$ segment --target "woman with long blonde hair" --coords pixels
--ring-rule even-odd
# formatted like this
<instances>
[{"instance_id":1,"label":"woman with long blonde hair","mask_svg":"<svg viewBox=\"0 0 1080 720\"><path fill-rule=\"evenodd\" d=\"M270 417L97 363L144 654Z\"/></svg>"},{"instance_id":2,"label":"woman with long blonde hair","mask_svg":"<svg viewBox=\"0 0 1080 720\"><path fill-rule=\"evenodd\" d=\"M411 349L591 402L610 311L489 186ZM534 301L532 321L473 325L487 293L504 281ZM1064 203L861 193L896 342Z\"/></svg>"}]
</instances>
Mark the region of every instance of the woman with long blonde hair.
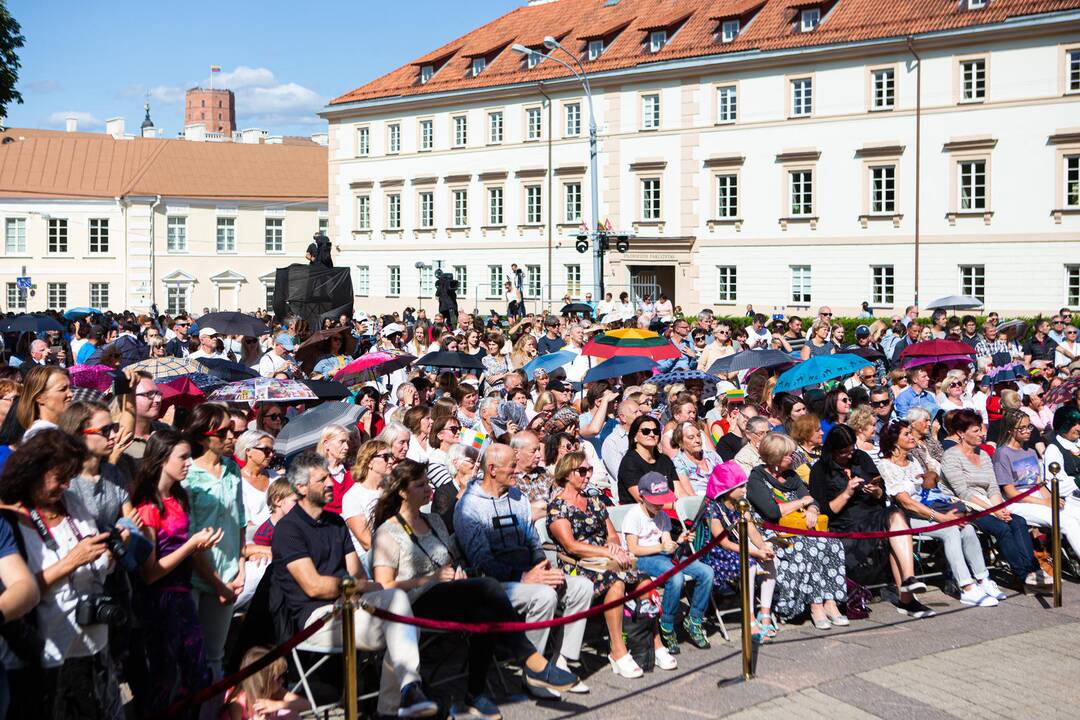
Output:
<instances>
[{"instance_id":1,"label":"woman with long blonde hair","mask_svg":"<svg viewBox=\"0 0 1080 720\"><path fill-rule=\"evenodd\" d=\"M370 549L372 537L372 527L371 522L375 506L382 492L385 481L393 465L393 460L390 445L379 440L370 440L361 447L351 473L352 477L356 479L353 486L346 492L342 501L341 515L349 529L358 554L362 555Z\"/></svg>"},{"instance_id":2,"label":"woman with long blonde hair","mask_svg":"<svg viewBox=\"0 0 1080 720\"><path fill-rule=\"evenodd\" d=\"M278 658L231 689L226 693L223 710L227 713L228 720L251 720L272 717L276 720L293 720L300 717L301 713L311 708L307 700L296 694L287 690L285 683L287 664L284 658ZM270 648L263 646L256 646L246 652L241 662L241 667L247 667L269 654Z\"/></svg>"}]
</instances>

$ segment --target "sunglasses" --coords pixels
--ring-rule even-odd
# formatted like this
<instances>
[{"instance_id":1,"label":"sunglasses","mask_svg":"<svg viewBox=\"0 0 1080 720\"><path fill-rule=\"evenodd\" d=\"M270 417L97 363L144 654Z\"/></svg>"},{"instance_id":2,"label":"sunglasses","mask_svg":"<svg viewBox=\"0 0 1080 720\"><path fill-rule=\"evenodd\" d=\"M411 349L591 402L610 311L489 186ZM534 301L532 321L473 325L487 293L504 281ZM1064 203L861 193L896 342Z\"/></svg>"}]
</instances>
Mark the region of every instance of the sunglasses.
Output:
<instances>
[{"instance_id":1,"label":"sunglasses","mask_svg":"<svg viewBox=\"0 0 1080 720\"><path fill-rule=\"evenodd\" d=\"M82 435L100 435L104 437L107 437L116 433L120 427L119 423L112 423L96 428L87 428L82 431Z\"/></svg>"},{"instance_id":2,"label":"sunglasses","mask_svg":"<svg viewBox=\"0 0 1080 720\"><path fill-rule=\"evenodd\" d=\"M593 475L593 467L579 467L574 469L574 472L580 477L587 477Z\"/></svg>"},{"instance_id":3,"label":"sunglasses","mask_svg":"<svg viewBox=\"0 0 1080 720\"><path fill-rule=\"evenodd\" d=\"M204 433L204 437L216 437L220 439L224 439L230 434L237 436L235 429L230 426L227 426L219 429L208 431Z\"/></svg>"},{"instance_id":4,"label":"sunglasses","mask_svg":"<svg viewBox=\"0 0 1080 720\"><path fill-rule=\"evenodd\" d=\"M175 322L174 327L179 327L183 328L190 327L191 323L176 323Z\"/></svg>"},{"instance_id":5,"label":"sunglasses","mask_svg":"<svg viewBox=\"0 0 1080 720\"><path fill-rule=\"evenodd\" d=\"M274 450L273 446L253 446L248 450L258 450L263 453L267 455L272 454Z\"/></svg>"},{"instance_id":6,"label":"sunglasses","mask_svg":"<svg viewBox=\"0 0 1080 720\"><path fill-rule=\"evenodd\" d=\"M279 420L283 417L283 413L267 413L264 417L264 419L269 420Z\"/></svg>"},{"instance_id":7,"label":"sunglasses","mask_svg":"<svg viewBox=\"0 0 1080 720\"><path fill-rule=\"evenodd\" d=\"M832 317L833 315L834 314L830 312L828 313L821 313L821 316L826 317Z\"/></svg>"},{"instance_id":8,"label":"sunglasses","mask_svg":"<svg viewBox=\"0 0 1080 720\"><path fill-rule=\"evenodd\" d=\"M457 435L461 430L461 426L444 426L444 431L450 432Z\"/></svg>"},{"instance_id":9,"label":"sunglasses","mask_svg":"<svg viewBox=\"0 0 1080 720\"><path fill-rule=\"evenodd\" d=\"M892 400L883 400L879 401L871 401L870 405L875 408L879 408L884 407L890 404Z\"/></svg>"},{"instance_id":10,"label":"sunglasses","mask_svg":"<svg viewBox=\"0 0 1080 720\"><path fill-rule=\"evenodd\" d=\"M383 452L381 453L377 453L372 457L381 459L385 461L389 461L393 457L391 452Z\"/></svg>"},{"instance_id":11,"label":"sunglasses","mask_svg":"<svg viewBox=\"0 0 1080 720\"><path fill-rule=\"evenodd\" d=\"M659 435L660 429L653 427L639 427L639 433L644 436Z\"/></svg>"}]
</instances>

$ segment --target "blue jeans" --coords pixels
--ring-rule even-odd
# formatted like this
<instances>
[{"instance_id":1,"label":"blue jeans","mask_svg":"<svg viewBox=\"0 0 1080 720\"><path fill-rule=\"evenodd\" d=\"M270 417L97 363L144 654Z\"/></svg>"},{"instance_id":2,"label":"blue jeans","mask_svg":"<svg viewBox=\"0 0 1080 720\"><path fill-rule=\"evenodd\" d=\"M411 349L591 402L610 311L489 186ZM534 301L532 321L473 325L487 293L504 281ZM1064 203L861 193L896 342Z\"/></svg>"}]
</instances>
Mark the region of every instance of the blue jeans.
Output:
<instances>
[{"instance_id":1,"label":"blue jeans","mask_svg":"<svg viewBox=\"0 0 1080 720\"><path fill-rule=\"evenodd\" d=\"M1034 556L1032 541L1025 518L1017 514L1013 514L1011 520L1007 523L991 515L983 516L972 523L982 531L991 535L996 539L1000 553L1005 559L1014 575L1022 581L1028 573L1034 571L1038 566Z\"/></svg>"},{"instance_id":2,"label":"blue jeans","mask_svg":"<svg viewBox=\"0 0 1080 720\"><path fill-rule=\"evenodd\" d=\"M669 627L673 625L681 598L684 584L684 576L688 576L695 582L690 601L690 617L698 621L702 620L708 606L714 579L713 569L700 561L695 561L665 582L661 611L661 623ZM637 558L637 568L640 573L653 577L658 577L674 566L671 556L664 554L658 554Z\"/></svg>"}]
</instances>

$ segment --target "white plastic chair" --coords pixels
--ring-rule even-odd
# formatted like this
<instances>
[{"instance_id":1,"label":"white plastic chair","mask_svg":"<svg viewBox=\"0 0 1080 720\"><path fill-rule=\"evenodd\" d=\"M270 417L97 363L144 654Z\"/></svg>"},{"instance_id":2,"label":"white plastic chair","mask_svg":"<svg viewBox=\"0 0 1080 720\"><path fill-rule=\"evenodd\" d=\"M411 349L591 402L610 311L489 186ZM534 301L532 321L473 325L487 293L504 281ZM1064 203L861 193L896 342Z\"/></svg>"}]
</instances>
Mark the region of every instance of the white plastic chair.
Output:
<instances>
[{"instance_id":1,"label":"white plastic chair","mask_svg":"<svg viewBox=\"0 0 1080 720\"><path fill-rule=\"evenodd\" d=\"M695 495L693 496L685 496L677 499L674 508L678 519L686 526L693 522L704 503L705 499L704 496Z\"/></svg>"}]
</instances>

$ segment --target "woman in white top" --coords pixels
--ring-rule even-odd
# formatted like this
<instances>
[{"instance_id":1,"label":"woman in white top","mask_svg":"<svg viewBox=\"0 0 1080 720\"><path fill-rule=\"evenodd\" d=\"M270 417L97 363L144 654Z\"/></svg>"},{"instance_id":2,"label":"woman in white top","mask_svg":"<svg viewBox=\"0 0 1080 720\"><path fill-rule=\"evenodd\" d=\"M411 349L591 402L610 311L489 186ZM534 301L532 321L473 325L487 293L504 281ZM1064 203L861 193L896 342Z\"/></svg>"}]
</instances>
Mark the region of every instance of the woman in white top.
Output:
<instances>
[{"instance_id":1,"label":"woman in white top","mask_svg":"<svg viewBox=\"0 0 1080 720\"><path fill-rule=\"evenodd\" d=\"M950 370L942 381L937 399L940 408L945 411L956 410L967 408L974 408L974 402L966 393L966 379L964 373L958 370Z\"/></svg>"},{"instance_id":2,"label":"woman in white top","mask_svg":"<svg viewBox=\"0 0 1080 720\"><path fill-rule=\"evenodd\" d=\"M370 549L372 540L372 520L374 507L382 491L385 481L393 465L391 452L388 444L379 440L371 440L364 444L359 451L357 462L353 469L357 482L346 492L342 502L342 516L350 531L356 552L362 556Z\"/></svg>"},{"instance_id":3,"label":"woman in white top","mask_svg":"<svg viewBox=\"0 0 1080 720\"><path fill-rule=\"evenodd\" d=\"M643 319L650 320L656 316L656 307L652 300L652 296L649 294L645 294L641 301L639 301L638 306L639 312Z\"/></svg>"},{"instance_id":4,"label":"woman in white top","mask_svg":"<svg viewBox=\"0 0 1080 720\"><path fill-rule=\"evenodd\" d=\"M1055 352L1055 367L1061 367L1068 366L1078 359L1080 359L1080 342L1078 342L1078 328L1068 324L1063 331L1064 341L1059 343Z\"/></svg>"},{"instance_id":5,"label":"woman in white top","mask_svg":"<svg viewBox=\"0 0 1080 720\"><path fill-rule=\"evenodd\" d=\"M669 323L674 320L674 312L672 303L665 294L661 294L658 299L655 305L655 312L658 319L662 322Z\"/></svg>"},{"instance_id":6,"label":"woman in white top","mask_svg":"<svg viewBox=\"0 0 1080 720\"><path fill-rule=\"evenodd\" d=\"M431 412L427 406L420 405L408 409L404 414L403 423L408 429L410 433L410 439L406 457L420 463L427 463L432 449L430 442L430 433L432 425Z\"/></svg>"},{"instance_id":7,"label":"woman in white top","mask_svg":"<svg viewBox=\"0 0 1080 720\"><path fill-rule=\"evenodd\" d=\"M245 464L240 471L242 482L241 486L246 526L246 542L250 544L255 531L271 515L265 499L272 478L266 469L273 455L274 438L269 433L258 430L247 430L236 440L234 456Z\"/></svg>"}]
</instances>

